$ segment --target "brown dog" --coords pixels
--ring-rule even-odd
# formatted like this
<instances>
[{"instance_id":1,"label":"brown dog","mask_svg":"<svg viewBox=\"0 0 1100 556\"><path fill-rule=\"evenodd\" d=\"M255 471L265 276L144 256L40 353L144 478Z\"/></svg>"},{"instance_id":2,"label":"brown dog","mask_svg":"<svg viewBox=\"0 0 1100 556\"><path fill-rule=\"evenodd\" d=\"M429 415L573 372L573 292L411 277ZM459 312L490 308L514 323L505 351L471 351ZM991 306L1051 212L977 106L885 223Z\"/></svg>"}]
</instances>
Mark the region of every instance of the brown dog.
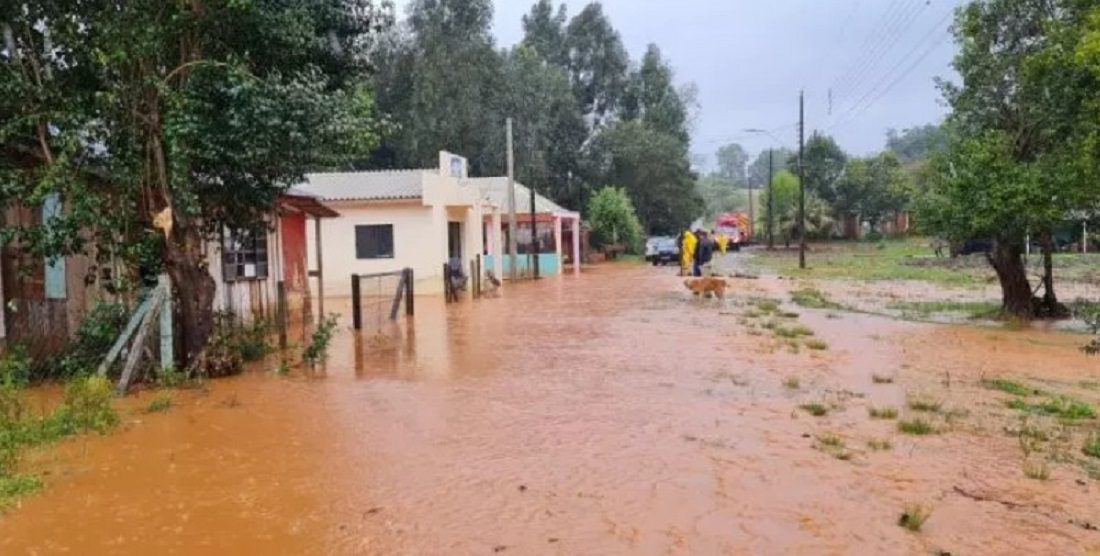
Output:
<instances>
[{"instance_id":1,"label":"brown dog","mask_svg":"<svg viewBox=\"0 0 1100 556\"><path fill-rule=\"evenodd\" d=\"M718 299L724 299L724 294L727 284L726 279L710 277L703 277L684 280L684 286L697 296L702 295L709 297L712 292Z\"/></svg>"}]
</instances>

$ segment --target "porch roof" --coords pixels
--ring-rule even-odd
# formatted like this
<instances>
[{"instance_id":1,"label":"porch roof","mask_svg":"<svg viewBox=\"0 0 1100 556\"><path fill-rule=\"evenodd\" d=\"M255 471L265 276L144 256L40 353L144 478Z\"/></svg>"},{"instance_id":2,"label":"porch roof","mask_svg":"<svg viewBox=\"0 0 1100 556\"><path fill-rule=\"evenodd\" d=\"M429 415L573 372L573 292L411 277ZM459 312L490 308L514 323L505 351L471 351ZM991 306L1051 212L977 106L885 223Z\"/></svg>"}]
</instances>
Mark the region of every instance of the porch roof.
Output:
<instances>
[{"instance_id":1,"label":"porch roof","mask_svg":"<svg viewBox=\"0 0 1100 556\"><path fill-rule=\"evenodd\" d=\"M479 187L484 195L493 203L502 208L508 206L508 177L487 177L485 178L470 178L468 182ZM546 197L536 192L535 201L535 209L537 214L550 214L566 216L575 216L577 213L563 207ZM530 209L530 189L516 181L515 185L516 205L517 213L528 213Z\"/></svg>"},{"instance_id":2,"label":"porch roof","mask_svg":"<svg viewBox=\"0 0 1100 556\"><path fill-rule=\"evenodd\" d=\"M335 172L306 174L306 182L295 187L294 189L320 197L323 201L357 201L422 199L424 179L427 174L437 174L432 170L398 170L389 171Z\"/></svg>"},{"instance_id":3,"label":"porch roof","mask_svg":"<svg viewBox=\"0 0 1100 556\"><path fill-rule=\"evenodd\" d=\"M334 218L339 216L339 213L321 203L321 199L317 196L296 188L291 188L279 196L279 204L291 207L311 216L318 218Z\"/></svg>"}]
</instances>

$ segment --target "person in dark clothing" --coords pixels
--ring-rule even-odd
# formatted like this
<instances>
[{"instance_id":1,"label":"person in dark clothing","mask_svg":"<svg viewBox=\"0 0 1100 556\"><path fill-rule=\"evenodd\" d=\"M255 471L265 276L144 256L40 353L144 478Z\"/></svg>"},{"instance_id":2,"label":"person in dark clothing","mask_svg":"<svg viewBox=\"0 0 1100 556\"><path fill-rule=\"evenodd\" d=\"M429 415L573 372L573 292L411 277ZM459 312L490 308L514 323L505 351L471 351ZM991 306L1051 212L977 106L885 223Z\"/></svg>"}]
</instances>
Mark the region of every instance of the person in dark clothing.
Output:
<instances>
[{"instance_id":1,"label":"person in dark clothing","mask_svg":"<svg viewBox=\"0 0 1100 556\"><path fill-rule=\"evenodd\" d=\"M709 263L712 258L713 250L714 246L712 238L708 235L706 231L700 230L697 231L698 241L698 245L696 249L693 268L693 276L699 277L702 276L702 268L705 264Z\"/></svg>"}]
</instances>

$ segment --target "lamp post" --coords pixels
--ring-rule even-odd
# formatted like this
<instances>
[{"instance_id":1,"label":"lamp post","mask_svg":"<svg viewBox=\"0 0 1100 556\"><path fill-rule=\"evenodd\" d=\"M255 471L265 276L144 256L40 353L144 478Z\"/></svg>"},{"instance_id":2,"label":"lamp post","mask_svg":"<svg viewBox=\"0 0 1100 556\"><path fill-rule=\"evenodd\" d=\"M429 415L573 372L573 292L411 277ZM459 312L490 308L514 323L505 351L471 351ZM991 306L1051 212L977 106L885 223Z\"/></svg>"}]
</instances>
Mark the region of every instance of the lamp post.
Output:
<instances>
[{"instance_id":1,"label":"lamp post","mask_svg":"<svg viewBox=\"0 0 1100 556\"><path fill-rule=\"evenodd\" d=\"M774 215L775 209L773 192L772 188L774 163L773 160L774 147L768 147L768 166L767 201L768 211L766 235L767 235L768 250L774 249ZM760 134L766 135L770 138L777 144L782 145L783 141L778 138L768 130L757 128L745 128L743 131L747 133ZM751 191L750 185L750 207L752 206Z\"/></svg>"}]
</instances>

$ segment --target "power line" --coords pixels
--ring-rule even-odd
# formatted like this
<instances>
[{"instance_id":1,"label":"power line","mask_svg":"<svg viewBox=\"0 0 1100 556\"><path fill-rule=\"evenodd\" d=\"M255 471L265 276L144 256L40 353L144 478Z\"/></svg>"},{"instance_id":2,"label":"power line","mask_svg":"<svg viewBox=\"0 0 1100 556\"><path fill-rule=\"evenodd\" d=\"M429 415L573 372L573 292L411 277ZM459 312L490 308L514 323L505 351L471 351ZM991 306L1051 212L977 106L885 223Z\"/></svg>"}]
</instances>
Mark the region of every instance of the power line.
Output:
<instances>
[{"instance_id":1,"label":"power line","mask_svg":"<svg viewBox=\"0 0 1100 556\"><path fill-rule=\"evenodd\" d=\"M872 46L881 41L883 35L880 32L887 28L888 24L892 22L899 13L898 8L904 6L903 1L911 2L913 0L893 0L877 21L859 48L860 53L849 67L839 75L829 88L835 90L860 70L866 61Z\"/></svg>"},{"instance_id":2,"label":"power line","mask_svg":"<svg viewBox=\"0 0 1100 556\"><path fill-rule=\"evenodd\" d=\"M954 12L949 10L910 51L868 91L829 127L830 131L834 131L848 125L857 117L879 101L922 63L943 41L948 35L941 36L938 40L934 40L937 31L942 31L945 23ZM882 84L914 54L929 41L925 50L900 74L883 89L869 102L864 103L878 88Z\"/></svg>"},{"instance_id":3,"label":"power line","mask_svg":"<svg viewBox=\"0 0 1100 556\"><path fill-rule=\"evenodd\" d=\"M899 42L905 36L907 31L912 25L914 21L921 13L926 4L917 0L912 10L908 12L896 21L891 31L892 35L880 47L878 51L872 54L869 63L865 64L852 80L843 87L841 91L837 91L839 97L843 98L846 96L855 97L859 89L874 72L875 68L879 67L881 61L887 59L887 55Z\"/></svg>"},{"instance_id":4,"label":"power line","mask_svg":"<svg viewBox=\"0 0 1100 556\"><path fill-rule=\"evenodd\" d=\"M855 14L857 13L860 5L860 0L855 0L851 8L839 27L833 42L833 48L827 50L823 50L814 67L818 69L813 83L815 87L820 84L824 74L824 62L836 53L842 38L849 25L854 19Z\"/></svg>"}]
</instances>

